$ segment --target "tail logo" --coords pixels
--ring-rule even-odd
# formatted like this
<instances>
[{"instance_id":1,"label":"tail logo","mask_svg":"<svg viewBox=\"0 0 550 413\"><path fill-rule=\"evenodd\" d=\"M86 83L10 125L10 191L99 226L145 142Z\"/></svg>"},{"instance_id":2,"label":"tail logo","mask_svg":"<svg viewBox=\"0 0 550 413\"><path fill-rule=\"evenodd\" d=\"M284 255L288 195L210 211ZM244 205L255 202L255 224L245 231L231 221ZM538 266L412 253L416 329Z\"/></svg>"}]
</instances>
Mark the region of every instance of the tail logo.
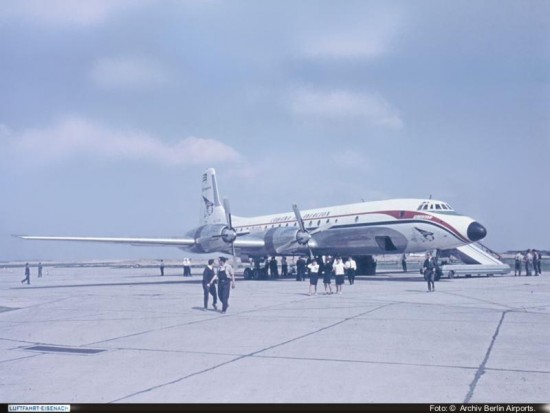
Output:
<instances>
[{"instance_id":1,"label":"tail logo","mask_svg":"<svg viewBox=\"0 0 550 413\"><path fill-rule=\"evenodd\" d=\"M214 204L205 197L204 196L202 197L205 204L204 214L204 218L206 218L213 214L213 210Z\"/></svg>"}]
</instances>

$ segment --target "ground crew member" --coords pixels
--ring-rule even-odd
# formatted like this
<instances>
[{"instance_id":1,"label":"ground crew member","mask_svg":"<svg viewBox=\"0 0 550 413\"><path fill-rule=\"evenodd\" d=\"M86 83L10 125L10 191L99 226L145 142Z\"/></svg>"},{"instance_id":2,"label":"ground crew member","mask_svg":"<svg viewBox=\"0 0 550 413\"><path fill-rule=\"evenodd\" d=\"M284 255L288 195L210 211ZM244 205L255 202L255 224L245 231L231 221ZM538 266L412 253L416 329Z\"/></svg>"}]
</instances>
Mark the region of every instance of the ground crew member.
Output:
<instances>
[{"instance_id":1,"label":"ground crew member","mask_svg":"<svg viewBox=\"0 0 550 413\"><path fill-rule=\"evenodd\" d=\"M209 259L208 263L203 272L203 276L202 283L204 295L204 310L207 310L208 306L209 294L213 296L213 308L217 311L217 295L215 282L211 282L215 275L214 268L213 269L214 263L214 259Z\"/></svg>"},{"instance_id":2,"label":"ground crew member","mask_svg":"<svg viewBox=\"0 0 550 413\"><path fill-rule=\"evenodd\" d=\"M407 261L406 254L403 254L401 258L401 262L403 271L405 274L407 271Z\"/></svg>"},{"instance_id":3,"label":"ground crew member","mask_svg":"<svg viewBox=\"0 0 550 413\"><path fill-rule=\"evenodd\" d=\"M164 276L164 268L165 268L163 260L161 260L160 266L160 270L161 276Z\"/></svg>"},{"instance_id":4,"label":"ground crew member","mask_svg":"<svg viewBox=\"0 0 550 413\"><path fill-rule=\"evenodd\" d=\"M25 278L22 280L21 281L22 285L26 280L27 284L30 284L30 270L29 265L30 264L26 263L25 268Z\"/></svg>"},{"instance_id":5,"label":"ground crew member","mask_svg":"<svg viewBox=\"0 0 550 413\"><path fill-rule=\"evenodd\" d=\"M518 252L515 256L514 261L515 259L515 267L514 276L521 276L522 268L522 263L524 259L524 258L523 254L519 251Z\"/></svg>"},{"instance_id":6,"label":"ground crew member","mask_svg":"<svg viewBox=\"0 0 550 413\"><path fill-rule=\"evenodd\" d=\"M297 281L301 281L305 280L306 266L306 262L303 257L299 257L296 264L297 273L297 277L296 279Z\"/></svg>"},{"instance_id":7,"label":"ground crew member","mask_svg":"<svg viewBox=\"0 0 550 413\"><path fill-rule=\"evenodd\" d=\"M423 271L424 277L426 280L428 284L428 292L430 292L435 291L435 287L434 283L435 277L435 264L431 255L431 254L428 253L424 262L423 267Z\"/></svg>"},{"instance_id":8,"label":"ground crew member","mask_svg":"<svg viewBox=\"0 0 550 413\"><path fill-rule=\"evenodd\" d=\"M235 288L235 280L234 273L233 269L231 265L227 263L227 258L223 257L219 257L219 265L218 272L213 278L207 285L209 288L211 284L213 284L215 280L219 280L218 293L219 298L222 303L222 314L225 314L229 306L228 302L231 288Z\"/></svg>"}]
</instances>

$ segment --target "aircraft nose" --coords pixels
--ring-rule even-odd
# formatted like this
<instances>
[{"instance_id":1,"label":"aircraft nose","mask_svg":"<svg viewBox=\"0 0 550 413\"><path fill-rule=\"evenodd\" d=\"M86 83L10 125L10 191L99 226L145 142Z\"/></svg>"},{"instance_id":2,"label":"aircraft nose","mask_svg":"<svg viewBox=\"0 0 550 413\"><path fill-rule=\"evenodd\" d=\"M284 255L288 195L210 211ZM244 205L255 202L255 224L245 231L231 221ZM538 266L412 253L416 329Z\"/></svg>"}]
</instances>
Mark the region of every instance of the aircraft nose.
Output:
<instances>
[{"instance_id":1,"label":"aircraft nose","mask_svg":"<svg viewBox=\"0 0 550 413\"><path fill-rule=\"evenodd\" d=\"M485 227L479 223L475 221L468 226L467 233L468 238L473 242L478 241L482 239L487 235L487 231Z\"/></svg>"}]
</instances>

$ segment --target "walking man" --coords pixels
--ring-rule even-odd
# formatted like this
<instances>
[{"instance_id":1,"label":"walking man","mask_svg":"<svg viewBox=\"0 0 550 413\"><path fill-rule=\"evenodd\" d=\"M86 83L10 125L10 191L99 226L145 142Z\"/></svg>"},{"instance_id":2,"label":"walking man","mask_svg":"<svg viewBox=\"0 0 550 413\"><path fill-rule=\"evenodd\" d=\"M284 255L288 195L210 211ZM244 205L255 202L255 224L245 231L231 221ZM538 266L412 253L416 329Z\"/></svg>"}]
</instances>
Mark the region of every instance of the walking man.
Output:
<instances>
[{"instance_id":1,"label":"walking man","mask_svg":"<svg viewBox=\"0 0 550 413\"><path fill-rule=\"evenodd\" d=\"M435 278L435 264L432 256L428 253L424 262L423 267L423 271L424 277L428 284L428 292L436 291L435 290L435 286L434 282Z\"/></svg>"},{"instance_id":2,"label":"walking man","mask_svg":"<svg viewBox=\"0 0 550 413\"><path fill-rule=\"evenodd\" d=\"M233 269L231 265L227 263L227 258L223 257L219 257L219 265L218 272L213 278L207 285L208 287L216 281L214 280L219 280L218 293L219 298L222 303L222 314L225 314L229 306L230 289L235 287L235 280L234 273Z\"/></svg>"},{"instance_id":3,"label":"walking man","mask_svg":"<svg viewBox=\"0 0 550 413\"><path fill-rule=\"evenodd\" d=\"M203 272L203 276L202 283L204 295L204 310L207 310L208 306L209 295L212 295L213 299L213 308L217 311L217 294L215 282L211 282L215 275L213 265L214 267L214 259L209 259L208 263Z\"/></svg>"},{"instance_id":4,"label":"walking man","mask_svg":"<svg viewBox=\"0 0 550 413\"><path fill-rule=\"evenodd\" d=\"M21 281L22 285L26 280L27 284L30 284L30 268L28 263L26 263L25 268L25 278L22 280Z\"/></svg>"}]
</instances>

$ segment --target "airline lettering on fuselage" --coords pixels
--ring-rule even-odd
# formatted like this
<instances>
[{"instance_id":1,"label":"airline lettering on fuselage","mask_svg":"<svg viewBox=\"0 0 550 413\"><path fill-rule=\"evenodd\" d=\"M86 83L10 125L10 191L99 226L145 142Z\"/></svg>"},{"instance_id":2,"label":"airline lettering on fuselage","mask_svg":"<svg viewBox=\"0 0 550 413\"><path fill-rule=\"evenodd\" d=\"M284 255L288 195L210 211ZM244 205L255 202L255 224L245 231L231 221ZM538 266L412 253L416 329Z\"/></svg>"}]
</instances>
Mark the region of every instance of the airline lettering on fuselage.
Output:
<instances>
[{"instance_id":1,"label":"airline lettering on fuselage","mask_svg":"<svg viewBox=\"0 0 550 413\"><path fill-rule=\"evenodd\" d=\"M328 211L324 212L310 213L307 213L303 215L303 219L310 219L321 218L326 217L330 215L330 212Z\"/></svg>"},{"instance_id":2,"label":"airline lettering on fuselage","mask_svg":"<svg viewBox=\"0 0 550 413\"><path fill-rule=\"evenodd\" d=\"M413 219L422 219L431 220L433 217L430 215L414 215Z\"/></svg>"},{"instance_id":3,"label":"airline lettering on fuselage","mask_svg":"<svg viewBox=\"0 0 550 413\"><path fill-rule=\"evenodd\" d=\"M292 220L293 217L291 216L285 216L283 217L278 217L271 219L270 223L273 223L284 222Z\"/></svg>"}]
</instances>

